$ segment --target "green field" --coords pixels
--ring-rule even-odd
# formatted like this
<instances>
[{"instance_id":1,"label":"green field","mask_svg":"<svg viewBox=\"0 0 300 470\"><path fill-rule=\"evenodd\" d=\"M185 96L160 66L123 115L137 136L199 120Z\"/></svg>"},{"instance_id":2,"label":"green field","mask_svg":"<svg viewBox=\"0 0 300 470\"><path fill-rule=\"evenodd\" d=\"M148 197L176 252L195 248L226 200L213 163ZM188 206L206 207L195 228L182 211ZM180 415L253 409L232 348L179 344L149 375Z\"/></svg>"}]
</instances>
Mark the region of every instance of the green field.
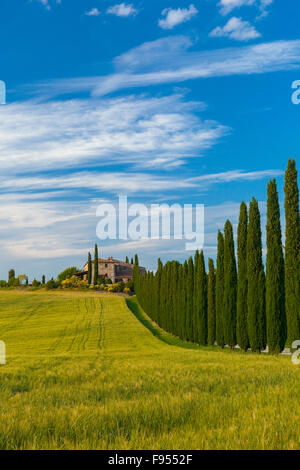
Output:
<instances>
[{"instance_id":1,"label":"green field","mask_svg":"<svg viewBox=\"0 0 300 470\"><path fill-rule=\"evenodd\" d=\"M290 357L276 357L212 348L198 348L175 339L155 327L140 310L134 298L126 300L122 297L72 292L34 292L0 291L0 340L5 341L7 348L7 364L0 367L0 449L300 449L300 368L292 364Z\"/></svg>"}]
</instances>

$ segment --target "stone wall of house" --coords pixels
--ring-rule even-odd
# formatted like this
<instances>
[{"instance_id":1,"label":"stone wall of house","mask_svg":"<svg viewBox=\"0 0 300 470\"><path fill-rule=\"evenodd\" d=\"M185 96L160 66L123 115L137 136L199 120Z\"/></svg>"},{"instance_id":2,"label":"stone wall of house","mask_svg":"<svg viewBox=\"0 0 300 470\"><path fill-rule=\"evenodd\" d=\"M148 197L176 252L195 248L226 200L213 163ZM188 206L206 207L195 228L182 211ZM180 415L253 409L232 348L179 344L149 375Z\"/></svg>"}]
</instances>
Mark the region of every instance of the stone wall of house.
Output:
<instances>
[{"instance_id":1,"label":"stone wall of house","mask_svg":"<svg viewBox=\"0 0 300 470\"><path fill-rule=\"evenodd\" d=\"M121 261L110 258L111 259L105 260L99 260L98 267L98 272L99 276L106 279L110 279L113 283L122 281L127 282L133 278L133 271L134 265L129 264ZM94 262L92 262L92 280L94 276ZM88 271L88 263L86 263L84 267L84 271ZM140 268L141 272L145 272L145 268ZM87 274L85 274L83 279L87 280Z\"/></svg>"}]
</instances>

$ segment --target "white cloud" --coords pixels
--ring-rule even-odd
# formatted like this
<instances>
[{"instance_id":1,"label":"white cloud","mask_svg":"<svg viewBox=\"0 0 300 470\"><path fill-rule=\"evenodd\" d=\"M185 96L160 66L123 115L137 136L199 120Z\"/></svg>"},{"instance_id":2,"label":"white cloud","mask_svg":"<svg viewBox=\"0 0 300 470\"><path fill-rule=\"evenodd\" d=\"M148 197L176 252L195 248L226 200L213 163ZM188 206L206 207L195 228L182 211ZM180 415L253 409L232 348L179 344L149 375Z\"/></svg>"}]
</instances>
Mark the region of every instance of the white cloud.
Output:
<instances>
[{"instance_id":1,"label":"white cloud","mask_svg":"<svg viewBox=\"0 0 300 470\"><path fill-rule=\"evenodd\" d=\"M203 103L195 102L184 102L182 95L172 95L164 97L152 98L141 96L134 96L110 99L68 100L37 103L32 101L9 104L0 108L0 142L0 162L2 171L11 173L32 171L36 166L41 171L68 168L83 165L96 165L101 166L119 164L130 164L135 167L162 167L181 163L186 158L203 155L204 151L218 142L221 137L228 133L228 129L215 121L203 121L193 113L204 109Z\"/></svg>"},{"instance_id":2,"label":"white cloud","mask_svg":"<svg viewBox=\"0 0 300 470\"><path fill-rule=\"evenodd\" d=\"M51 0L36 0L40 3L48 10L52 9L51 8ZM57 4L61 4L61 0L52 0Z\"/></svg>"},{"instance_id":3,"label":"white cloud","mask_svg":"<svg viewBox=\"0 0 300 470\"><path fill-rule=\"evenodd\" d=\"M98 8L92 8L91 10L87 11L86 11L85 15L88 16L99 16L100 14L100 12Z\"/></svg>"},{"instance_id":4,"label":"white cloud","mask_svg":"<svg viewBox=\"0 0 300 470\"><path fill-rule=\"evenodd\" d=\"M221 1L217 4L220 8L220 13L225 16L226 15L230 13L233 9L242 7L243 6L251 6L255 4L257 0L219 0Z\"/></svg>"},{"instance_id":5,"label":"white cloud","mask_svg":"<svg viewBox=\"0 0 300 470\"><path fill-rule=\"evenodd\" d=\"M122 3L110 7L107 9L107 13L109 14L113 14L120 17L127 17L136 15L138 13L137 9L134 8L133 4L128 4Z\"/></svg>"},{"instance_id":6,"label":"white cloud","mask_svg":"<svg viewBox=\"0 0 300 470\"><path fill-rule=\"evenodd\" d=\"M172 36L145 43L125 53L114 60L116 73L106 76L82 77L74 79L55 80L30 86L25 91L36 94L38 93L44 97L52 97L68 93L89 92L94 96L102 96L123 89L152 86L167 83L178 83L194 79L235 75L242 75L259 74L282 71L295 70L300 69L300 40L284 40L247 46L213 50L188 52L188 48L194 43L186 36Z\"/></svg>"},{"instance_id":7,"label":"white cloud","mask_svg":"<svg viewBox=\"0 0 300 470\"><path fill-rule=\"evenodd\" d=\"M220 9L220 13L224 16L225 16L235 9L238 8L245 6L257 6L261 13L260 18L266 16L267 16L268 13L266 8L272 4L274 0L220 0L218 4L218 5Z\"/></svg>"},{"instance_id":8,"label":"white cloud","mask_svg":"<svg viewBox=\"0 0 300 470\"><path fill-rule=\"evenodd\" d=\"M193 79L248 74L259 74L278 71L300 69L300 40L286 41L278 41L267 43L263 43L245 47L239 47L197 52L187 52L183 47L189 47L182 42L177 51L169 47L167 41L162 40L158 45L156 41L148 44L148 51L145 44L134 50L135 63L133 66L122 64L118 69L117 73L104 77L96 77L92 79L53 83L53 87L57 90L79 90L83 87L91 89L94 95L104 95L122 89L138 87L143 87L165 83L177 83ZM237 31L239 38L257 34L250 32ZM118 60L122 63L122 56ZM161 46L161 55L158 53ZM125 62L128 58L127 52ZM49 88L51 92L51 83Z\"/></svg>"},{"instance_id":9,"label":"white cloud","mask_svg":"<svg viewBox=\"0 0 300 470\"><path fill-rule=\"evenodd\" d=\"M216 27L210 34L211 37L226 37L237 40L242 41L247 41L251 39L256 39L262 35L247 21L242 21L241 18L233 17L222 27Z\"/></svg>"},{"instance_id":10,"label":"white cloud","mask_svg":"<svg viewBox=\"0 0 300 470\"><path fill-rule=\"evenodd\" d=\"M259 6L260 14L257 19L260 19L266 17L269 13L267 9L273 2L275 0L261 0Z\"/></svg>"},{"instance_id":11,"label":"white cloud","mask_svg":"<svg viewBox=\"0 0 300 470\"><path fill-rule=\"evenodd\" d=\"M169 30L182 23L188 21L198 13L198 11L192 3L188 8L179 8L177 9L167 8L162 11L162 15L164 18L159 19L158 23L161 28Z\"/></svg>"}]
</instances>

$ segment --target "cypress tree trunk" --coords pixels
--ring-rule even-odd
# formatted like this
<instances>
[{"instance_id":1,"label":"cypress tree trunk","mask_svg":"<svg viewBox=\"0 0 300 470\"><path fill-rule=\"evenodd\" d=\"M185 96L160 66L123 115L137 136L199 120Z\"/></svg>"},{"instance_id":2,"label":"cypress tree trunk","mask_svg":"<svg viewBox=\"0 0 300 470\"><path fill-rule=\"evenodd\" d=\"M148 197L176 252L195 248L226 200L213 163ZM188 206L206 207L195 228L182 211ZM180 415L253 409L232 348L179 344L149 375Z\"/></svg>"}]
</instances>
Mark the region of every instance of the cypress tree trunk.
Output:
<instances>
[{"instance_id":1,"label":"cypress tree trunk","mask_svg":"<svg viewBox=\"0 0 300 470\"><path fill-rule=\"evenodd\" d=\"M264 279L264 275L262 259L262 251L261 228L260 214L257 201L253 198L250 203L248 232L247 239L247 277L248 281L247 298L247 318L249 341L252 352L261 352L266 347L265 340L266 335L265 328L265 312Z\"/></svg>"},{"instance_id":2,"label":"cypress tree trunk","mask_svg":"<svg viewBox=\"0 0 300 470\"><path fill-rule=\"evenodd\" d=\"M209 259L208 263L209 267L208 282L208 345L215 345L216 335L216 281L214 264L212 259Z\"/></svg>"},{"instance_id":3,"label":"cypress tree trunk","mask_svg":"<svg viewBox=\"0 0 300 470\"><path fill-rule=\"evenodd\" d=\"M95 245L94 262L94 275L93 284L96 285L97 285L98 279L98 247L96 243Z\"/></svg>"},{"instance_id":4,"label":"cypress tree trunk","mask_svg":"<svg viewBox=\"0 0 300 470\"><path fill-rule=\"evenodd\" d=\"M248 223L247 206L243 201L240 207L240 212L238 229L237 240L238 268L238 280L237 303L237 340L239 347L245 351L249 348L249 344L247 320L247 237Z\"/></svg>"},{"instance_id":5,"label":"cypress tree trunk","mask_svg":"<svg viewBox=\"0 0 300 470\"><path fill-rule=\"evenodd\" d=\"M266 269L266 306L267 328L267 344L271 353L279 353L284 349L286 340L286 326L285 307L284 284L284 262L282 244L280 218L280 213L276 183L275 180L270 180L268 187L267 218L267 246Z\"/></svg>"},{"instance_id":6,"label":"cypress tree trunk","mask_svg":"<svg viewBox=\"0 0 300 470\"><path fill-rule=\"evenodd\" d=\"M91 285L92 281L92 266L91 255L89 251L88 256L88 277L87 282L88 280L88 285Z\"/></svg>"},{"instance_id":7,"label":"cypress tree trunk","mask_svg":"<svg viewBox=\"0 0 300 470\"><path fill-rule=\"evenodd\" d=\"M289 160L285 176L285 213L286 227L285 250L285 301L287 321L287 344L290 348L294 340L300 339L300 230L299 207L299 191L297 181L297 172L295 160Z\"/></svg>"},{"instance_id":8,"label":"cypress tree trunk","mask_svg":"<svg viewBox=\"0 0 300 470\"><path fill-rule=\"evenodd\" d=\"M224 307L224 239L223 235L219 230L218 235L217 262L216 279L216 341L218 345L223 349L225 344L224 339L224 329L223 325Z\"/></svg>"},{"instance_id":9,"label":"cypress tree trunk","mask_svg":"<svg viewBox=\"0 0 300 470\"><path fill-rule=\"evenodd\" d=\"M233 349L236 344L236 313L237 291L237 277L236 262L234 248L233 230L230 222L228 219L225 224L224 233L224 295L224 342Z\"/></svg>"}]
</instances>

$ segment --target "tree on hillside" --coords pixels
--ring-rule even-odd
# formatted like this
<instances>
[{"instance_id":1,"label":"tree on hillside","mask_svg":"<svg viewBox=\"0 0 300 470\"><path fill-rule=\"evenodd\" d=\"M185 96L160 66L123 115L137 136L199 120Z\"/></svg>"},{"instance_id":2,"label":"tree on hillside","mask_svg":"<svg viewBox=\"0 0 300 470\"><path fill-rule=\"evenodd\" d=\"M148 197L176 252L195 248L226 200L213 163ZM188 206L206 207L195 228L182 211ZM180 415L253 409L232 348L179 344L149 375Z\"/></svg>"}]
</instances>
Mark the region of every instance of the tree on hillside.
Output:
<instances>
[{"instance_id":1,"label":"tree on hillside","mask_svg":"<svg viewBox=\"0 0 300 470\"><path fill-rule=\"evenodd\" d=\"M98 261L99 258L98 253L98 248L97 244L95 244L94 259L94 275L93 284L96 285L97 285L98 281L98 266L99 268Z\"/></svg>"},{"instance_id":2,"label":"tree on hillside","mask_svg":"<svg viewBox=\"0 0 300 470\"><path fill-rule=\"evenodd\" d=\"M46 281L45 275L42 275L42 284L45 285Z\"/></svg>"},{"instance_id":3,"label":"tree on hillside","mask_svg":"<svg viewBox=\"0 0 300 470\"><path fill-rule=\"evenodd\" d=\"M267 216L267 246L266 269L266 306L267 328L267 344L271 353L279 353L284 349L286 340L286 327L285 306L284 283L284 264L280 218L280 212L276 182L275 180L270 180L268 187Z\"/></svg>"},{"instance_id":4,"label":"tree on hillside","mask_svg":"<svg viewBox=\"0 0 300 470\"><path fill-rule=\"evenodd\" d=\"M60 283L67 279L71 278L77 271L78 273L78 268L76 267L69 267L60 273L57 278L58 282Z\"/></svg>"},{"instance_id":5,"label":"tree on hillside","mask_svg":"<svg viewBox=\"0 0 300 470\"><path fill-rule=\"evenodd\" d=\"M264 271L262 259L262 239L260 214L258 204L254 197L251 199L249 211L249 221L247 239L247 277L248 281L247 290L247 320L249 341L252 352L261 352L266 346L265 314L264 301Z\"/></svg>"},{"instance_id":6,"label":"tree on hillside","mask_svg":"<svg viewBox=\"0 0 300 470\"><path fill-rule=\"evenodd\" d=\"M13 279L15 279L15 271L14 269L10 269L8 275L8 280Z\"/></svg>"},{"instance_id":7,"label":"tree on hillside","mask_svg":"<svg viewBox=\"0 0 300 470\"><path fill-rule=\"evenodd\" d=\"M135 256L134 262L135 266L139 266L139 259L137 253Z\"/></svg>"},{"instance_id":8,"label":"tree on hillside","mask_svg":"<svg viewBox=\"0 0 300 470\"><path fill-rule=\"evenodd\" d=\"M223 348L225 344L224 339L223 318L224 310L224 239L223 235L220 230L218 233L217 262L216 279L216 340L218 345Z\"/></svg>"},{"instance_id":9,"label":"tree on hillside","mask_svg":"<svg viewBox=\"0 0 300 470\"><path fill-rule=\"evenodd\" d=\"M288 333L287 343L289 347L296 340L300 338L300 248L300 230L299 207L299 192L297 180L297 172L295 160L289 160L285 176L285 184L284 188L285 194L285 215L286 225L285 248L285 300L287 323L287 335Z\"/></svg>"},{"instance_id":10,"label":"tree on hillside","mask_svg":"<svg viewBox=\"0 0 300 470\"><path fill-rule=\"evenodd\" d=\"M236 312L237 290L237 275L235 254L234 247L233 230L232 225L229 220L227 220L224 229L224 274L224 315L223 319L224 333L224 338L225 344L229 345L233 349L236 344Z\"/></svg>"},{"instance_id":11,"label":"tree on hillside","mask_svg":"<svg viewBox=\"0 0 300 470\"><path fill-rule=\"evenodd\" d=\"M208 345L215 345L216 335L216 283L215 270L213 260L209 258L208 263L209 268L208 281L208 294L207 298L208 318Z\"/></svg>"},{"instance_id":12,"label":"tree on hillside","mask_svg":"<svg viewBox=\"0 0 300 470\"><path fill-rule=\"evenodd\" d=\"M134 263L134 261L132 257L130 263L132 266Z\"/></svg>"},{"instance_id":13,"label":"tree on hillside","mask_svg":"<svg viewBox=\"0 0 300 470\"><path fill-rule=\"evenodd\" d=\"M127 255L125 261L125 262L129 264L129 259Z\"/></svg>"},{"instance_id":14,"label":"tree on hillside","mask_svg":"<svg viewBox=\"0 0 300 470\"><path fill-rule=\"evenodd\" d=\"M248 221L247 208L246 204L242 201L240 208L239 225L238 223L237 244L238 266L238 280L237 303L237 341L239 346L245 351L249 348L249 344L247 320L247 239Z\"/></svg>"},{"instance_id":15,"label":"tree on hillside","mask_svg":"<svg viewBox=\"0 0 300 470\"><path fill-rule=\"evenodd\" d=\"M89 251L88 256L88 272L87 279L88 285L91 285L92 283L92 263L91 254Z\"/></svg>"},{"instance_id":16,"label":"tree on hillside","mask_svg":"<svg viewBox=\"0 0 300 470\"><path fill-rule=\"evenodd\" d=\"M205 267L205 263L203 251L201 251L200 256L197 251L195 258L195 265L194 288L193 297L194 297L193 320L193 341L201 345L207 345L207 277Z\"/></svg>"}]
</instances>

